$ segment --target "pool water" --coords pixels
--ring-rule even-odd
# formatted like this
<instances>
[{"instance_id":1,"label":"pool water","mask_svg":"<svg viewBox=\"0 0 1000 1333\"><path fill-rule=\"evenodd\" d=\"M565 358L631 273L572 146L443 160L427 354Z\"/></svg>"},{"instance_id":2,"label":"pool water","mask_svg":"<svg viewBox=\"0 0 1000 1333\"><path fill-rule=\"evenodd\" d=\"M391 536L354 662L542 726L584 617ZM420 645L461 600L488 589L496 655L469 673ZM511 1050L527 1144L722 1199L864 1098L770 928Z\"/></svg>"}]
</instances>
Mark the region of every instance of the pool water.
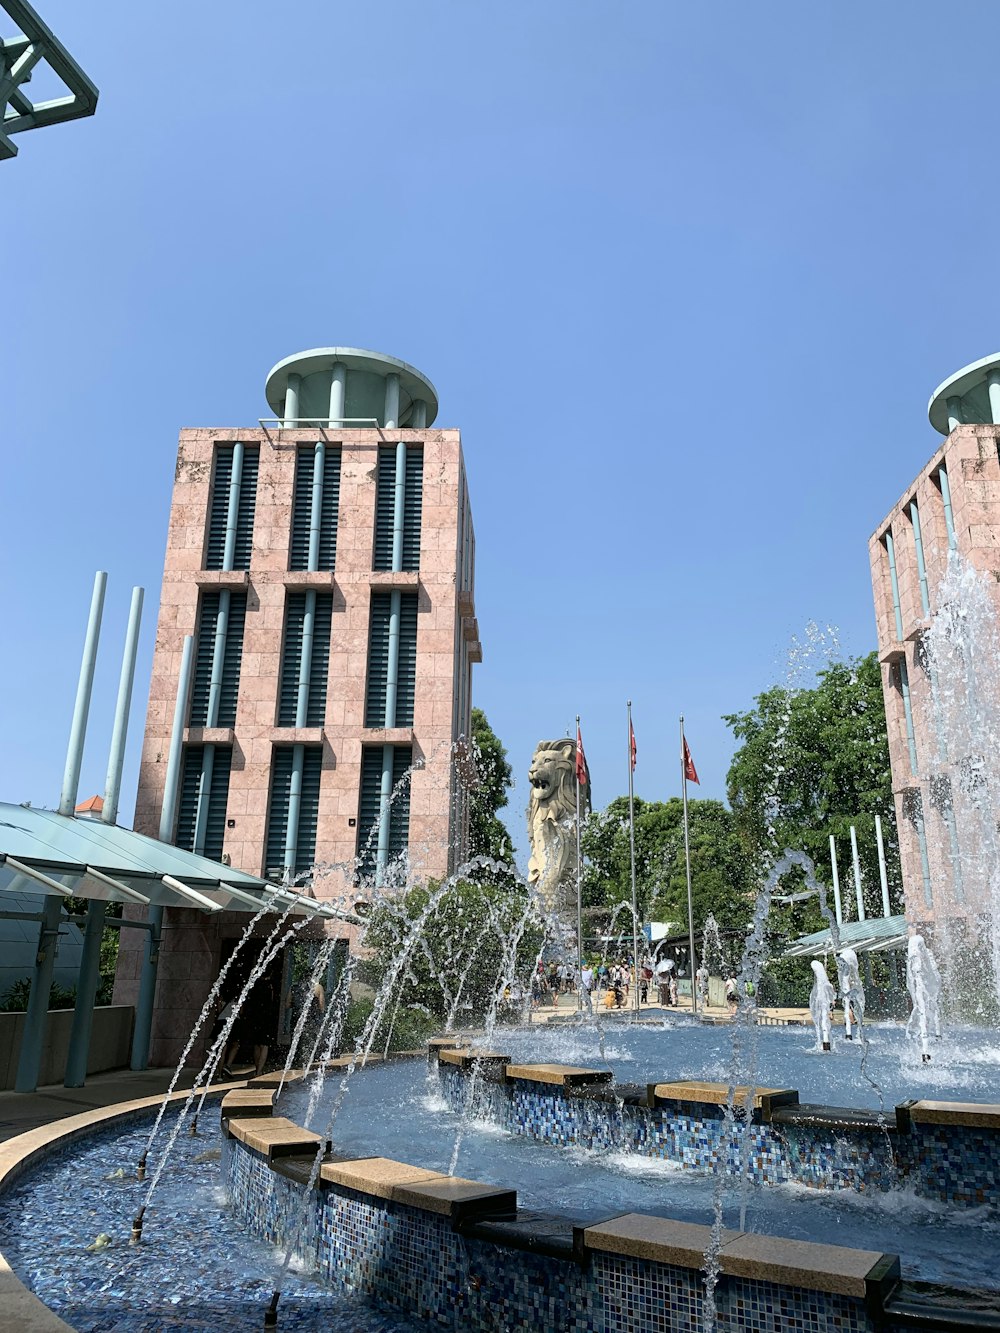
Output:
<instances>
[{"instance_id":1,"label":"pool water","mask_svg":"<svg viewBox=\"0 0 1000 1333\"><path fill-rule=\"evenodd\" d=\"M331 1133L336 1151L389 1157L447 1172L458 1144L455 1173L481 1182L517 1188L520 1207L564 1213L586 1223L631 1210L705 1224L712 1220L715 1190L722 1188L725 1225L737 1227L741 1202L747 1204L746 1230L900 1254L905 1277L1000 1291L996 1257L1000 1236L1000 1211L993 1207L961 1208L924 1199L907 1190L862 1195L851 1191L818 1191L799 1185L748 1187L744 1195L739 1182L690 1171L675 1164L624 1153L559 1147L512 1135L487 1120L466 1121L444 1101L435 1074L420 1061L403 1061L361 1069L351 1079ZM498 1033L491 1045L520 1061L553 1061L614 1069L618 1081L648 1082L669 1078L726 1079L731 1047L730 1032L678 1022L664 1029L620 1027L603 1031L604 1061L593 1032L552 1028ZM823 1058L810 1052L811 1031L799 1029L760 1029L761 1084L799 1088L801 1101L878 1107L878 1093L858 1077L859 1052L855 1046ZM921 1094L919 1054L912 1066L899 1029L873 1031L870 1070L885 1083L885 1106ZM933 1066L933 1096L984 1099L995 1065L985 1041L962 1046L963 1063ZM307 1090L298 1084L283 1091L279 1111L301 1124L306 1122ZM331 1106L342 1087L342 1078L332 1075L309 1128L327 1132Z\"/></svg>"}]
</instances>

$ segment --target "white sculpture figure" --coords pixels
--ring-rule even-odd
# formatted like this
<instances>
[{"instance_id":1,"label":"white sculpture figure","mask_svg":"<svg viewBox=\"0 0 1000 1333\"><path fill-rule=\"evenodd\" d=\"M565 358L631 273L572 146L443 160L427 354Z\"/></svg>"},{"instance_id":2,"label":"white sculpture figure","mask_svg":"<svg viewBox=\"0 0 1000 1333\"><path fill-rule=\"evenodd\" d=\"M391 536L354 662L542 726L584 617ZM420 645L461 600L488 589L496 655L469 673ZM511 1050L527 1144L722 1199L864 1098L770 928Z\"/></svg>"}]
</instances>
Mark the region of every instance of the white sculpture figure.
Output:
<instances>
[{"instance_id":1,"label":"white sculpture figure","mask_svg":"<svg viewBox=\"0 0 1000 1333\"><path fill-rule=\"evenodd\" d=\"M830 1037L831 1031L830 1011L836 996L836 990L829 980L824 963L815 958L811 964L814 975L814 981L810 996L809 1005L818 1040L823 1051L830 1051L831 1047Z\"/></svg>"},{"instance_id":2,"label":"white sculpture figure","mask_svg":"<svg viewBox=\"0 0 1000 1333\"><path fill-rule=\"evenodd\" d=\"M709 971L704 960L696 971L696 981L699 1007L703 1010L707 1007L709 990Z\"/></svg>"},{"instance_id":3,"label":"white sculpture figure","mask_svg":"<svg viewBox=\"0 0 1000 1333\"><path fill-rule=\"evenodd\" d=\"M529 770L530 795L527 815L531 852L528 869L528 886L538 893L546 911L559 917L566 925L575 924L576 910L576 744L571 738L542 742L537 745ZM590 786L588 777L579 794L581 820L589 811Z\"/></svg>"},{"instance_id":4,"label":"white sculpture figure","mask_svg":"<svg viewBox=\"0 0 1000 1333\"><path fill-rule=\"evenodd\" d=\"M941 985L940 973L933 955L921 935L915 934L908 940L906 973L907 987L912 1001L912 1011L905 1030L908 1037L917 1031L921 1044L922 1063L930 1062L928 1034L931 1030L936 1038L941 1038L940 1012L939 1008Z\"/></svg>"},{"instance_id":5,"label":"white sculpture figure","mask_svg":"<svg viewBox=\"0 0 1000 1333\"><path fill-rule=\"evenodd\" d=\"M838 979L844 1010L845 1036L847 1040L853 1040L853 1027L855 1023L860 1033L863 1024L865 1004L865 997L860 975L859 964L856 952L850 948L844 948L837 956Z\"/></svg>"}]
</instances>

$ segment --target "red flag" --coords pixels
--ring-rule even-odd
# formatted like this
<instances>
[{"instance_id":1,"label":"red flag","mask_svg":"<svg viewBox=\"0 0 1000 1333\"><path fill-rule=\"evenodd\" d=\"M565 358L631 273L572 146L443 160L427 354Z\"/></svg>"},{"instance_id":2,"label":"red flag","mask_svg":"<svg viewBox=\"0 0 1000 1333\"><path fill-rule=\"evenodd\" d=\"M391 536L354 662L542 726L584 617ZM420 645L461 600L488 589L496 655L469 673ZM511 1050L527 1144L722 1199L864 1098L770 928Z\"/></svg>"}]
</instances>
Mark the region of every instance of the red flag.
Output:
<instances>
[{"instance_id":1,"label":"red flag","mask_svg":"<svg viewBox=\"0 0 1000 1333\"><path fill-rule=\"evenodd\" d=\"M576 751L575 770L577 783L582 787L586 786L587 778L586 761L583 746L580 728L578 723L576 746Z\"/></svg>"},{"instance_id":2,"label":"red flag","mask_svg":"<svg viewBox=\"0 0 1000 1333\"><path fill-rule=\"evenodd\" d=\"M684 775L686 779L700 785L696 769L685 737L683 740L683 755Z\"/></svg>"},{"instance_id":3,"label":"red flag","mask_svg":"<svg viewBox=\"0 0 1000 1333\"><path fill-rule=\"evenodd\" d=\"M637 752L636 742L632 725L631 720L629 722L629 738L630 756L631 770L635 772Z\"/></svg>"}]
</instances>

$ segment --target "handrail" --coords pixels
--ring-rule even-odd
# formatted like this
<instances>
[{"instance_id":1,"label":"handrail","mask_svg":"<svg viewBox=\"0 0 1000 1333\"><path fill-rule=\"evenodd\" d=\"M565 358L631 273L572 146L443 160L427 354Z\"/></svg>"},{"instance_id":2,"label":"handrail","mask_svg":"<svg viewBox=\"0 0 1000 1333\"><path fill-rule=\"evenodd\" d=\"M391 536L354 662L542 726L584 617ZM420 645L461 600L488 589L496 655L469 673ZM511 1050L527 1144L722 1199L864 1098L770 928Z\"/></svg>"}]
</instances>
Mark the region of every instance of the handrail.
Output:
<instances>
[{"instance_id":1,"label":"handrail","mask_svg":"<svg viewBox=\"0 0 1000 1333\"><path fill-rule=\"evenodd\" d=\"M318 426L320 434L325 442L329 443L326 432L336 424L341 427L350 426L365 428L374 428L385 443L385 436L377 418L335 418L331 417L295 418L284 418L272 417L258 419L259 424L272 447L276 447L268 429L269 424L277 431L289 429L301 429L313 426Z\"/></svg>"}]
</instances>

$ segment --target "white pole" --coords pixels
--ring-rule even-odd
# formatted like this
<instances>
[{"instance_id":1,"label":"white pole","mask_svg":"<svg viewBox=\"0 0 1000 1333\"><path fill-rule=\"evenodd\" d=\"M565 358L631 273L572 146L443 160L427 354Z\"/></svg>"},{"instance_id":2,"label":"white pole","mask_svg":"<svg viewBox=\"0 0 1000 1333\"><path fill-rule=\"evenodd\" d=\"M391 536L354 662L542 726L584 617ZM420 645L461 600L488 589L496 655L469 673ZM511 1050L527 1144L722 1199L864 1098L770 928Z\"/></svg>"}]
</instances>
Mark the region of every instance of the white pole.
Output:
<instances>
[{"instance_id":1,"label":"white pole","mask_svg":"<svg viewBox=\"0 0 1000 1333\"><path fill-rule=\"evenodd\" d=\"M689 968L693 1015L698 1013L695 978L697 966L694 941L691 873L689 841L687 786L687 769L685 751L684 720L682 715L680 721L680 757L682 776L683 819L686 873L688 918L689 930Z\"/></svg>"},{"instance_id":2,"label":"white pole","mask_svg":"<svg viewBox=\"0 0 1000 1333\"><path fill-rule=\"evenodd\" d=\"M630 848L631 892L631 901L633 921L633 1007L638 1015L640 1005L639 996L639 933L637 899L634 816L634 789L632 755L632 738L631 701L627 700L628 732L627 738Z\"/></svg>"},{"instance_id":3,"label":"white pole","mask_svg":"<svg viewBox=\"0 0 1000 1333\"><path fill-rule=\"evenodd\" d=\"M829 837L834 899L836 920L838 927L843 925L842 903L840 891L835 839L832 833Z\"/></svg>"},{"instance_id":4,"label":"white pole","mask_svg":"<svg viewBox=\"0 0 1000 1333\"><path fill-rule=\"evenodd\" d=\"M882 826L880 816L876 814L875 819L875 826L878 856L883 912L883 918L889 918L891 914L888 885Z\"/></svg>"},{"instance_id":5,"label":"white pole","mask_svg":"<svg viewBox=\"0 0 1000 1333\"><path fill-rule=\"evenodd\" d=\"M582 981L584 944L582 926L582 864L581 841L581 808L579 770L580 730L580 718L577 714L577 750L574 771L577 775L576 785L576 878L577 900L577 932L578 956L577 979L578 1009L583 1009L583 985Z\"/></svg>"},{"instance_id":6,"label":"white pole","mask_svg":"<svg viewBox=\"0 0 1000 1333\"><path fill-rule=\"evenodd\" d=\"M866 919L862 890L861 872L856 832L855 826L851 825L850 830L854 879L859 922Z\"/></svg>"}]
</instances>

